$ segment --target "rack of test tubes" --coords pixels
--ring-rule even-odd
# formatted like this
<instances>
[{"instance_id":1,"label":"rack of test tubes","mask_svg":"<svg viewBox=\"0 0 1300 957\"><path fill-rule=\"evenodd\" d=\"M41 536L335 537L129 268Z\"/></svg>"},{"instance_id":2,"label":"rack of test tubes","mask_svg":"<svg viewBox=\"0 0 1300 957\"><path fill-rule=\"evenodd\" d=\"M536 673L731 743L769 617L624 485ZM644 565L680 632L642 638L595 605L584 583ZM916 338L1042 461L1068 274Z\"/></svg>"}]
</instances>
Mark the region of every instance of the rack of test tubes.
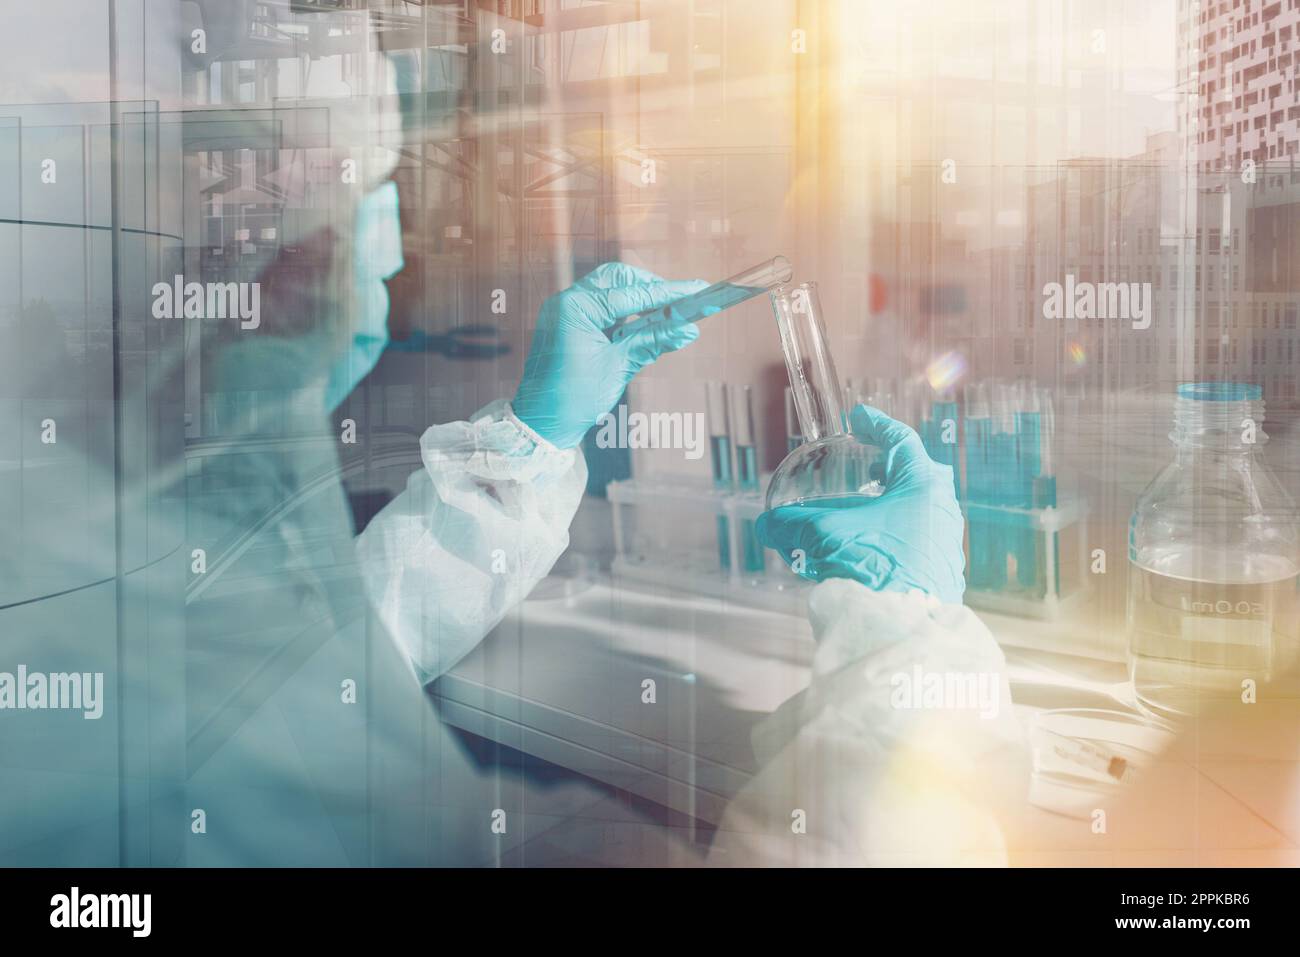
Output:
<instances>
[{"instance_id":1,"label":"rack of test tubes","mask_svg":"<svg viewBox=\"0 0 1300 957\"><path fill-rule=\"evenodd\" d=\"M695 593L754 607L802 615L811 584L793 573L775 554L762 548L755 533L755 522L764 510L765 475L760 475L755 438L752 389L711 382L706 387L712 477L634 478L609 483L606 494L612 506L615 555L611 570L616 581Z\"/></svg>"},{"instance_id":2,"label":"rack of test tubes","mask_svg":"<svg viewBox=\"0 0 1300 957\"><path fill-rule=\"evenodd\" d=\"M935 393L925 381L848 380L844 387L847 408L864 402L916 427L931 458L953 468L955 490L966 519L966 604L979 609L1031 619L1054 620L1086 593L1084 520L1087 504L1073 493L1057 494L1054 403L1050 390L992 379L967 385L960 403L953 394ZM758 472L751 389L713 382L706 387L712 477L633 478L609 483L607 494L613 508L615 556L611 569L615 580L706 595L754 607L799 614L804 611L810 586L756 540L755 523L764 510L767 476ZM804 442L787 389L787 452Z\"/></svg>"},{"instance_id":3,"label":"rack of test tubes","mask_svg":"<svg viewBox=\"0 0 1300 957\"><path fill-rule=\"evenodd\" d=\"M1052 620L1085 592L1085 540L1082 533L1087 504L1077 495L1057 492L1054 401L1051 391L1026 382L980 381L966 384L960 405L952 391L935 393L927 383L850 379L845 388L850 405L864 402L916 427L931 458L953 468L956 493L967 523L966 603L972 607L1023 617Z\"/></svg>"}]
</instances>

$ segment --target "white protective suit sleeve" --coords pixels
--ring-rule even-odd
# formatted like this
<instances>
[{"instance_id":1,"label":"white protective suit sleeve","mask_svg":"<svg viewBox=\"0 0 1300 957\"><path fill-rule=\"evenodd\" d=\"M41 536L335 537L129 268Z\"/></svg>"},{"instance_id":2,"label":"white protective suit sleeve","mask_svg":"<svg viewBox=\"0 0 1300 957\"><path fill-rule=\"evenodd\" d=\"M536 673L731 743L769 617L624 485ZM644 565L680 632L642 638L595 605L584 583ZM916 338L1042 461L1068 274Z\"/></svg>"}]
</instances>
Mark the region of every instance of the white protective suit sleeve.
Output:
<instances>
[{"instance_id":1,"label":"white protective suit sleeve","mask_svg":"<svg viewBox=\"0 0 1300 957\"><path fill-rule=\"evenodd\" d=\"M1005 815L1023 804L1028 777L1019 728L1012 710L1003 654L986 627L968 608L943 604L920 593L880 593L851 580L833 579L819 584L811 593L809 612L817 645L810 688L786 702L754 731L759 771L727 807L708 859L715 865L998 865L1006 862Z\"/></svg>"},{"instance_id":2,"label":"white protective suit sleeve","mask_svg":"<svg viewBox=\"0 0 1300 957\"><path fill-rule=\"evenodd\" d=\"M507 401L490 403L470 420L429 427L420 439L424 468L411 476L404 491L376 516L357 539L358 556L369 597L387 630L410 660L421 683L430 682L453 667L549 572L569 543L568 528L581 501L588 473L580 449L561 450L538 436L514 415Z\"/></svg>"}]
</instances>

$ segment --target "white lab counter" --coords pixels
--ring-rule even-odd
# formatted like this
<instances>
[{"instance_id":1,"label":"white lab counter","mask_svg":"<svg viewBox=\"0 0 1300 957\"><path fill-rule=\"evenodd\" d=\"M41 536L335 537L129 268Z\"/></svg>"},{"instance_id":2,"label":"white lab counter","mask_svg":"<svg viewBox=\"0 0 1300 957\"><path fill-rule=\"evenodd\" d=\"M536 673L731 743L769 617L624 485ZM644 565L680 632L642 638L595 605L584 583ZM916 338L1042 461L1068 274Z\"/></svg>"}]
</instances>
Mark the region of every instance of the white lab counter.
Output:
<instances>
[{"instance_id":1,"label":"white lab counter","mask_svg":"<svg viewBox=\"0 0 1300 957\"><path fill-rule=\"evenodd\" d=\"M808 684L813 645L807 620L697 596L656 594L618 587L600 579L571 597L527 601L462 662L430 688L443 719L457 727L605 783L702 822L717 823L728 801L756 769L749 736L755 724ZM1008 647L1009 679L1017 712L1026 726L1033 712L1047 708L1128 708L1129 696L1123 664ZM1269 814L1234 796L1232 776L1213 782L1199 780L1207 833L1216 821L1245 820L1228 830L1246 834L1246 857L1228 855L1228 863L1300 863L1300 809ZM1090 835L1086 823L1026 806L1025 827L1016 840L1027 859L1046 864L1088 861ZM984 616L993 632L1038 625ZM1116 863L1112 850L1098 853L1097 864Z\"/></svg>"},{"instance_id":2,"label":"white lab counter","mask_svg":"<svg viewBox=\"0 0 1300 957\"><path fill-rule=\"evenodd\" d=\"M746 608L696 596L667 596L616 588L600 580L573 598L524 602L479 647L431 688L443 718L453 725L588 776L704 821L717 822L728 799L755 770L750 738L752 726L807 684L813 648L809 625L803 619Z\"/></svg>"},{"instance_id":3,"label":"white lab counter","mask_svg":"<svg viewBox=\"0 0 1300 957\"><path fill-rule=\"evenodd\" d=\"M750 738L753 726L808 683L814 645L805 618L758 610L704 597L633 590L600 580L572 598L525 602L470 655L432 687L442 715L450 724L715 824L727 800L755 770ZM1019 708L1068 707L1114 707L1123 701L1123 665L1013 649L1008 651L1013 696ZM1019 622L1001 623L989 615L991 628L1021 626ZM653 702L645 686L653 680Z\"/></svg>"}]
</instances>

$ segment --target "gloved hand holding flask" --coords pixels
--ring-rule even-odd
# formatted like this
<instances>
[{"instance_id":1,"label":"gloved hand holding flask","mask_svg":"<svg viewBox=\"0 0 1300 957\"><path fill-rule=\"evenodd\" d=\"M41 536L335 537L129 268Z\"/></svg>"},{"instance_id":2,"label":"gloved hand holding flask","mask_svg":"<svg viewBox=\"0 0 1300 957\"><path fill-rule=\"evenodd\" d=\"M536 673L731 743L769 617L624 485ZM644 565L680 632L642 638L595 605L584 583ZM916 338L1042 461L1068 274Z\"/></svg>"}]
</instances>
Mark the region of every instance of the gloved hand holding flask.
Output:
<instances>
[{"instance_id":1,"label":"gloved hand holding flask","mask_svg":"<svg viewBox=\"0 0 1300 957\"><path fill-rule=\"evenodd\" d=\"M946 603L960 604L964 590L963 519L954 495L951 468L934 462L927 454L918 434L910 427L870 407L858 405L849 417L854 436L880 448L884 457L884 492L876 497L863 497L854 504L821 506L814 504L781 506L761 515L756 529L763 544L779 552L787 563L804 577L818 582L830 578L853 579L877 591L907 591L918 589Z\"/></svg>"}]
</instances>

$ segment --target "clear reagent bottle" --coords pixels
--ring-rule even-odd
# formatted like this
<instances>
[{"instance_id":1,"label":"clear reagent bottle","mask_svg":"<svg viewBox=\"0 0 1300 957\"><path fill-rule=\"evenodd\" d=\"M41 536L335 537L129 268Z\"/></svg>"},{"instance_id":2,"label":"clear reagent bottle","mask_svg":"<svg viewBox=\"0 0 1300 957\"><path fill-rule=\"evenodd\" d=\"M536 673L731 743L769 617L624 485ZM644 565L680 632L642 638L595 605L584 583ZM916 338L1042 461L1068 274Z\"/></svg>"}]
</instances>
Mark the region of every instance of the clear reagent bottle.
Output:
<instances>
[{"instance_id":1,"label":"clear reagent bottle","mask_svg":"<svg viewBox=\"0 0 1300 957\"><path fill-rule=\"evenodd\" d=\"M1294 501L1262 460L1264 406L1259 385L1213 382L1180 384L1174 406L1174 460L1159 473L1137 500L1129 528L1130 581L1127 611L1130 671L1139 705L1150 713L1175 718L1191 715L1210 700L1240 697L1249 680L1262 687L1294 666L1300 632L1300 602L1297 595L1297 526Z\"/></svg>"}]
</instances>

